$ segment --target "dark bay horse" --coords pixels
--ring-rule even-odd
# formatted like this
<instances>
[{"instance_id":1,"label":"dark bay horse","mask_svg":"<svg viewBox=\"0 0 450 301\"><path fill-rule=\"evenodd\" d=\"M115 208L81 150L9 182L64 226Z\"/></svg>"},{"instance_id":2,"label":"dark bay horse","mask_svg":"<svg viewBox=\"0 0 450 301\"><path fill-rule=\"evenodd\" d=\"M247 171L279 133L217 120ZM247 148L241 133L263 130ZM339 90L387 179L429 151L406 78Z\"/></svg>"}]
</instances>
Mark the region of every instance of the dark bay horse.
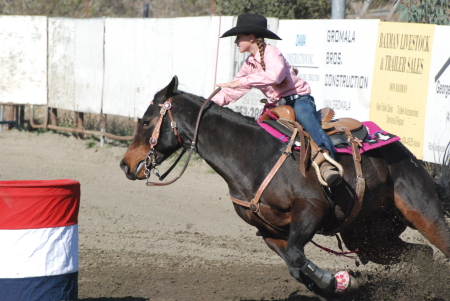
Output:
<instances>
[{"instance_id":1,"label":"dark bay horse","mask_svg":"<svg viewBox=\"0 0 450 301\"><path fill-rule=\"evenodd\" d=\"M399 262L419 249L432 254L431 247L404 242L399 236L409 226L419 231L446 256L450 258L450 230L445 220L441 202L435 190L433 179L417 159L398 141L364 153L361 164L366 182L362 207L356 219L339 232L348 250L357 250L361 261L388 264ZM268 222L264 221L250 209L234 203L235 210L242 219L258 229L267 245L285 261L292 276L321 297L327 299L336 298L336 279L331 272L322 269L307 259L304 253L304 246L318 233L326 233L338 227L343 222L335 217L333 206L318 181L313 168L307 169L305 178L299 171L299 156L294 153L283 163L260 197L260 211ZM257 124L255 120L210 102L205 105L199 124L195 148L198 153L228 184L230 196L240 200L250 201L286 147L284 143L270 135ZM149 141L154 132L158 132L158 141L152 141L154 150L153 159L155 164L159 164L179 149L191 147L198 115L206 99L177 90L178 81L175 76L166 88L157 93L141 120L136 134L120 165L129 180L146 179L149 152L151 148ZM345 214L349 213L356 198L355 185L356 173L352 155L337 154L337 161L345 168L344 181L329 192ZM160 121L161 106L169 100L168 111L170 116ZM357 287L356 280L351 278L349 291Z\"/></svg>"}]
</instances>

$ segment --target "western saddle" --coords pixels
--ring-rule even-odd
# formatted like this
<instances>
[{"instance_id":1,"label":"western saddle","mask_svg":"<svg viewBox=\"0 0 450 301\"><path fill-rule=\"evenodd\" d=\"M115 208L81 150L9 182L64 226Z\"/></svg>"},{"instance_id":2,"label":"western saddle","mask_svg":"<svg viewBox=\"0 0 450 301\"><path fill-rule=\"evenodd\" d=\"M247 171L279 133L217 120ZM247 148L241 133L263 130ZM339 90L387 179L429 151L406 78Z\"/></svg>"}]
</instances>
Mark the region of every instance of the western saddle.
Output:
<instances>
[{"instance_id":1,"label":"western saddle","mask_svg":"<svg viewBox=\"0 0 450 301\"><path fill-rule=\"evenodd\" d=\"M300 124L296 120L294 111L292 107L288 105L283 105L271 108L261 116L261 122L267 124L284 135L290 137L296 127L299 133L296 139L297 145L300 143L300 163L300 170L305 177L306 175L306 167L309 161L316 171L320 183L325 186L328 186L320 174L319 167L323 162L327 161L333 165L338 169L341 176L343 176L343 169L341 165L330 157L328 153L321 150L310 136L309 134L304 131ZM333 109L326 107L318 111L322 128L329 136L334 145L340 147L344 147L351 146L354 159L357 166L357 170L361 171L359 147L367 135L367 128L359 121L352 118L345 118L333 119L335 113ZM357 174L362 176L361 172Z\"/></svg>"}]
</instances>

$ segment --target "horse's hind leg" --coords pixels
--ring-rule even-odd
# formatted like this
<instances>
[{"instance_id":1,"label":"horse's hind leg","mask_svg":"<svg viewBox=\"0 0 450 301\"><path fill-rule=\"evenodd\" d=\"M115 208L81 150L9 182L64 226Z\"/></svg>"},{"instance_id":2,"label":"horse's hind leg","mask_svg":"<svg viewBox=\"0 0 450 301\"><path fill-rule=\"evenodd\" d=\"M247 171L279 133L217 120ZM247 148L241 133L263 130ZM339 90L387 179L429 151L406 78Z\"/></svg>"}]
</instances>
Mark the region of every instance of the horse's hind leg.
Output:
<instances>
[{"instance_id":1,"label":"horse's hind leg","mask_svg":"<svg viewBox=\"0 0 450 301\"><path fill-rule=\"evenodd\" d=\"M341 232L341 236L347 248L351 250L359 249L357 253L361 260L364 264L371 261L378 264L389 264L398 263L405 260L409 261L409 256L420 250L428 255L432 255L432 251L431 247L427 246L404 242L400 237L401 233L407 228L406 223L398 210L394 206L377 217L354 226Z\"/></svg>"},{"instance_id":2,"label":"horse's hind leg","mask_svg":"<svg viewBox=\"0 0 450 301\"><path fill-rule=\"evenodd\" d=\"M432 178L421 164L401 145L395 144L389 152L391 156L388 163L394 186L394 196L395 204L406 220L410 223L435 246L448 257L450 257L450 229L446 222L441 202L435 190L435 186ZM392 157L393 152L397 155Z\"/></svg>"}]
</instances>

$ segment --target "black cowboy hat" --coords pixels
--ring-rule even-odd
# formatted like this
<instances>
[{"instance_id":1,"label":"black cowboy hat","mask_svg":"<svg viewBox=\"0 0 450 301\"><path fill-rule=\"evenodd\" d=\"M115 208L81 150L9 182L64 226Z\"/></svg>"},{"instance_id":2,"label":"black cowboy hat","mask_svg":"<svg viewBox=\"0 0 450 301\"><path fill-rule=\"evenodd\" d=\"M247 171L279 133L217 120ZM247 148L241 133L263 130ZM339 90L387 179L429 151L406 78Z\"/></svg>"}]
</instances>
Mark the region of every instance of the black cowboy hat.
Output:
<instances>
[{"instance_id":1,"label":"black cowboy hat","mask_svg":"<svg viewBox=\"0 0 450 301\"><path fill-rule=\"evenodd\" d=\"M225 32L221 37L222 38L232 36L239 34L253 34L257 37L266 38L270 39L281 40L276 34L271 31L267 29L267 19L263 16L255 14L245 13L238 16L236 27L233 28Z\"/></svg>"}]
</instances>

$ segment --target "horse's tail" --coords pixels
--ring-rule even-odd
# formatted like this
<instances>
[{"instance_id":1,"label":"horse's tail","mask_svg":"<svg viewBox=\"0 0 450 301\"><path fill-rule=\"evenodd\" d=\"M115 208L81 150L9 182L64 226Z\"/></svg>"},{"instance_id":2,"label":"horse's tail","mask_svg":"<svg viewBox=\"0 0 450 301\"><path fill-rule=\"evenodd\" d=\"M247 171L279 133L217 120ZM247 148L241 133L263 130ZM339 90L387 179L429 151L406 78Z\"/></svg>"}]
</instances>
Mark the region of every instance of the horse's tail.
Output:
<instances>
[{"instance_id":1,"label":"horse's tail","mask_svg":"<svg viewBox=\"0 0 450 301\"><path fill-rule=\"evenodd\" d=\"M443 156L441 164L436 164L434 168L434 176L436 189L439 197L443 205L444 210L446 215L450 218L450 142L447 146Z\"/></svg>"}]
</instances>

